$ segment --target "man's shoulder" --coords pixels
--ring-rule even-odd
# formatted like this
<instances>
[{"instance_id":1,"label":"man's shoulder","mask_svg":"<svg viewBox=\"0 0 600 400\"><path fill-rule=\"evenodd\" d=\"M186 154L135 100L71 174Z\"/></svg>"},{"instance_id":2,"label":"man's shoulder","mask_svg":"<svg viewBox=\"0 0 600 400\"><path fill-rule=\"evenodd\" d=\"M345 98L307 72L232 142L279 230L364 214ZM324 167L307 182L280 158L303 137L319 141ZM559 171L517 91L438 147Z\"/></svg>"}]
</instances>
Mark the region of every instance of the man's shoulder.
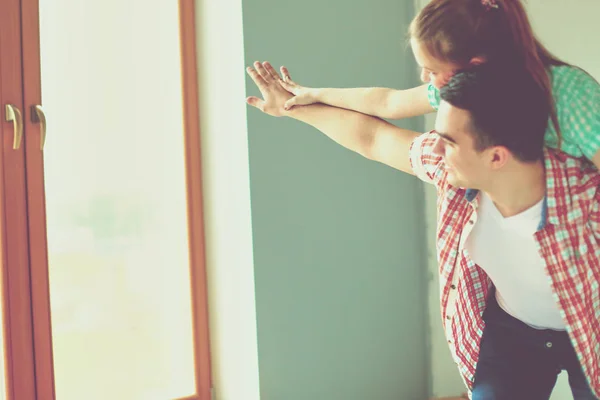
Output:
<instances>
[{"instance_id":1,"label":"man's shoulder","mask_svg":"<svg viewBox=\"0 0 600 400\"><path fill-rule=\"evenodd\" d=\"M570 204L572 209L578 208L576 214L580 215L586 219L593 218L595 214L599 214L594 218L600 218L600 207L598 204L600 201L600 173L593 163L584 158L578 158L554 149L546 149L545 154L545 160L547 184L548 190L556 197L555 202L562 204Z\"/></svg>"},{"instance_id":2,"label":"man's shoulder","mask_svg":"<svg viewBox=\"0 0 600 400\"><path fill-rule=\"evenodd\" d=\"M436 145L437 136L433 130L422 134L415 138L410 146L409 157L412 169L415 175L424 182L433 184L438 188L444 185L447 179L447 174L445 171L443 158L435 153L434 149Z\"/></svg>"},{"instance_id":3,"label":"man's shoulder","mask_svg":"<svg viewBox=\"0 0 600 400\"><path fill-rule=\"evenodd\" d=\"M575 157L561 151L555 149L547 148L545 152L545 163L547 175L556 179L560 179L564 180L563 184L567 184L571 188L575 189L579 188L596 187L600 182L600 173L594 164L586 158L579 157Z\"/></svg>"}]
</instances>

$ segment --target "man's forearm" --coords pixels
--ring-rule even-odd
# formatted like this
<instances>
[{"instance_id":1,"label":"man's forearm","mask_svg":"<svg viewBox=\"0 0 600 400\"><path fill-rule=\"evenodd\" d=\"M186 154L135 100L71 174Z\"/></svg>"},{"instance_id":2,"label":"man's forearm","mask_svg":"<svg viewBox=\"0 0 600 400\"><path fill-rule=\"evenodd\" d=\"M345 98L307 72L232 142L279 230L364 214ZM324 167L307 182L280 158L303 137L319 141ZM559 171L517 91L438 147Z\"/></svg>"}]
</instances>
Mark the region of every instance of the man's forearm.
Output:
<instances>
[{"instance_id":1,"label":"man's forearm","mask_svg":"<svg viewBox=\"0 0 600 400\"><path fill-rule=\"evenodd\" d=\"M339 144L366 157L370 155L377 131L383 126L390 124L383 120L356 112L321 104L315 104L307 106L295 107L288 112L287 116L311 125Z\"/></svg>"},{"instance_id":2,"label":"man's forearm","mask_svg":"<svg viewBox=\"0 0 600 400\"><path fill-rule=\"evenodd\" d=\"M293 108L288 116L308 124L318 129L337 143L370 159L407 173L414 174L409 157L409 152L414 139L420 135L419 133L397 127L381 119L352 111L319 104Z\"/></svg>"}]
</instances>

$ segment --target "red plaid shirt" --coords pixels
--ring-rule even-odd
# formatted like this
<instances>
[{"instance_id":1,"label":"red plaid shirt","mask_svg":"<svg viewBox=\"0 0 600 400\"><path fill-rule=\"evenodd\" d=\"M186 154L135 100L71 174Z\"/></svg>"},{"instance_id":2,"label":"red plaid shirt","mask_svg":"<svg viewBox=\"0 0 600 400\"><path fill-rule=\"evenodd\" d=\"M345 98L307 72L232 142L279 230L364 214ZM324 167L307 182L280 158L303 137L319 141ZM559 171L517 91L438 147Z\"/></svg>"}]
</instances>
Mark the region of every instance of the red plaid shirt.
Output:
<instances>
[{"instance_id":1,"label":"red plaid shirt","mask_svg":"<svg viewBox=\"0 0 600 400\"><path fill-rule=\"evenodd\" d=\"M595 167L584 160L551 150L545 150L547 190L540 225L535 237L540 255L544 259L554 295L574 347L588 380L596 395L600 397L600 186L600 175ZM440 277L441 307L446 336L453 357L467 386L471 391L479 352L479 346L484 327L482 316L492 283L486 273L468 257L464 249L467 238L477 220L478 191L449 186L442 158L432 152L438 136L431 131L415 139L410 150L411 165L416 175L425 182L435 184L438 193L437 250Z\"/></svg>"}]
</instances>

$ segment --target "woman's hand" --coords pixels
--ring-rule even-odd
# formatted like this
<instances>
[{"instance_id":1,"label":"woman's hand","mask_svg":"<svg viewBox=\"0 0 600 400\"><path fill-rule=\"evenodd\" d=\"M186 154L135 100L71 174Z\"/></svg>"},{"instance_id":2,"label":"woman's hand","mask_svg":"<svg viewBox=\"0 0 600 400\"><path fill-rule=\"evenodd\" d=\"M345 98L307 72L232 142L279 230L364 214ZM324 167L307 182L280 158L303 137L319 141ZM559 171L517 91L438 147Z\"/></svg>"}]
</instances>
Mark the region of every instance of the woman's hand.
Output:
<instances>
[{"instance_id":1,"label":"woman's hand","mask_svg":"<svg viewBox=\"0 0 600 400\"><path fill-rule=\"evenodd\" d=\"M289 72L286 67L281 67L280 70L284 80L280 80L280 83L283 88L295 96L286 102L284 108L288 110L295 106L308 105L319 102L317 98L317 89L305 87L301 86L292 80Z\"/></svg>"}]
</instances>

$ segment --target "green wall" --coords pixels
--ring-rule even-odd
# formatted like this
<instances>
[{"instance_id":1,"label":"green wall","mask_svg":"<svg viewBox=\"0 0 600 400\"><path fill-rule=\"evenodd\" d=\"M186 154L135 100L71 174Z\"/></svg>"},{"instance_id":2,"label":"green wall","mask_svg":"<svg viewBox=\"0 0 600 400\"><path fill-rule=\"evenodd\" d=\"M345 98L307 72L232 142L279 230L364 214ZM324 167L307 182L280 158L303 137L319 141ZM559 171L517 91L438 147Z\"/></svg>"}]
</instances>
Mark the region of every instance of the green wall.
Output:
<instances>
[{"instance_id":1,"label":"green wall","mask_svg":"<svg viewBox=\"0 0 600 400\"><path fill-rule=\"evenodd\" d=\"M252 108L248 113L249 153L261 400L397 400L426 399L428 385L426 278L423 218L423 193L421 185L415 178L363 158L339 146L313 128L293 120L271 118ZM284 63L298 82L310 86L368 86L411 87L417 84L416 66L405 44L407 25L414 12L412 1L384 0L351 3L341 0L284 2L280 0L243 0L244 43L246 64L269 59L276 67ZM421 119L404 122L403 127L422 130ZM247 78L248 95L258 95L255 85Z\"/></svg>"}]
</instances>

